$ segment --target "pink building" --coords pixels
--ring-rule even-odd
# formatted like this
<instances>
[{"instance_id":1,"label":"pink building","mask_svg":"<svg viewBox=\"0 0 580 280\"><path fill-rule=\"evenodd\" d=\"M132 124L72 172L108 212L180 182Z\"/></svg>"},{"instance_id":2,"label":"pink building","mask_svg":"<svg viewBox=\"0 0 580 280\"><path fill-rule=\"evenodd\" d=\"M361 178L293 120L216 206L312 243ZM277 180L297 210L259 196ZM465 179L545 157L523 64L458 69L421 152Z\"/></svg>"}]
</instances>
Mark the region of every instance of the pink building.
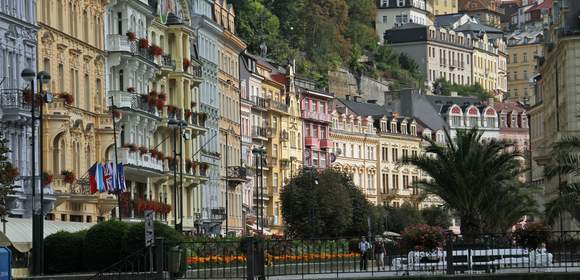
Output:
<instances>
[{"instance_id":1,"label":"pink building","mask_svg":"<svg viewBox=\"0 0 580 280\"><path fill-rule=\"evenodd\" d=\"M513 143L518 151L527 153L529 149L529 128L528 117L525 106L521 102L508 101L501 103L496 103L492 105L496 110L499 117L500 139L504 139Z\"/></svg>"},{"instance_id":2,"label":"pink building","mask_svg":"<svg viewBox=\"0 0 580 280\"><path fill-rule=\"evenodd\" d=\"M330 112L332 107L333 94L317 87L314 81L296 78L295 83L301 99L301 114L303 122L304 148L304 156L303 161L305 167L312 167L322 169L329 167L331 163L330 152L333 146L332 140L330 138L330 126L332 119Z\"/></svg>"}]
</instances>

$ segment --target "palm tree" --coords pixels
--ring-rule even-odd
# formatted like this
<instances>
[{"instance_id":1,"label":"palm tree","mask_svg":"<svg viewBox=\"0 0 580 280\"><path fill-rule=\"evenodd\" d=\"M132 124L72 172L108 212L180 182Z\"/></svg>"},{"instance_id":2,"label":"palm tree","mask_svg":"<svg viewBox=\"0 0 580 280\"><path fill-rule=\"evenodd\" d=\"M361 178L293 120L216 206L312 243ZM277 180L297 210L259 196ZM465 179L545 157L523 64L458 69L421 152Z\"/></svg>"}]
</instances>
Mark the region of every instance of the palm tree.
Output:
<instances>
[{"instance_id":1,"label":"palm tree","mask_svg":"<svg viewBox=\"0 0 580 280\"><path fill-rule=\"evenodd\" d=\"M535 208L535 203L531 196L517 179L518 175L521 171L518 161L521 155L512 149L512 145L500 140L484 140L481 133L475 129L459 131L454 142L446 131L446 143L442 145L437 143L430 139L426 139L430 144L426 149L426 153L419 157L406 159L403 163L415 165L428 174L431 178L420 182L418 186L427 192L438 196L445 202L446 206L455 211L461 220L461 233L468 238L484 232L490 233L497 230L505 231L525 214L530 214Z\"/></svg>"},{"instance_id":2,"label":"palm tree","mask_svg":"<svg viewBox=\"0 0 580 280\"><path fill-rule=\"evenodd\" d=\"M568 137L563 139L553 145L553 159L555 163L553 166L547 166L545 169L545 174L547 178L561 177L570 175L573 176L580 176L580 138L576 137ZM559 196L545 204L545 213L547 222L553 224L557 217L566 212L572 215L576 220L580 221L580 183L575 182L569 183L562 182L559 178Z\"/></svg>"}]
</instances>

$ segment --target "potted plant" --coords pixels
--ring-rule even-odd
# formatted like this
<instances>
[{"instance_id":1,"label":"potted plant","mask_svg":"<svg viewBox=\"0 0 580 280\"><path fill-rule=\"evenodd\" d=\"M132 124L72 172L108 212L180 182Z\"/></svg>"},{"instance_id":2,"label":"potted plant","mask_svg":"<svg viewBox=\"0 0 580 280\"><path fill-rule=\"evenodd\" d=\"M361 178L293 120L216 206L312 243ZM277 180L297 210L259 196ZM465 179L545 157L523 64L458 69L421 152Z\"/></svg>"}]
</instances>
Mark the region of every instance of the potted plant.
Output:
<instances>
[{"instance_id":1,"label":"potted plant","mask_svg":"<svg viewBox=\"0 0 580 280\"><path fill-rule=\"evenodd\" d=\"M127 90L127 92L134 93L135 92L135 88L133 87L128 87Z\"/></svg>"},{"instance_id":2,"label":"potted plant","mask_svg":"<svg viewBox=\"0 0 580 280\"><path fill-rule=\"evenodd\" d=\"M64 99L66 104L68 105L72 105L74 102L74 96L68 93L61 93L59 96Z\"/></svg>"},{"instance_id":3,"label":"potted plant","mask_svg":"<svg viewBox=\"0 0 580 280\"><path fill-rule=\"evenodd\" d=\"M150 53L155 56L159 56L163 55L163 49L161 47L152 44L149 48Z\"/></svg>"},{"instance_id":4,"label":"potted plant","mask_svg":"<svg viewBox=\"0 0 580 280\"><path fill-rule=\"evenodd\" d=\"M162 92L163 93L159 93L158 95L158 99L163 101L164 102L168 101L167 100L167 94Z\"/></svg>"},{"instance_id":5,"label":"potted plant","mask_svg":"<svg viewBox=\"0 0 580 280\"><path fill-rule=\"evenodd\" d=\"M150 153L152 158L157 158L158 154L159 151L157 149L153 148L154 149L150 149L149 152Z\"/></svg>"},{"instance_id":6,"label":"potted plant","mask_svg":"<svg viewBox=\"0 0 580 280\"><path fill-rule=\"evenodd\" d=\"M144 146L142 146L138 148L140 152L141 155L143 155L147 153L148 152L148 148Z\"/></svg>"},{"instance_id":7,"label":"potted plant","mask_svg":"<svg viewBox=\"0 0 580 280\"><path fill-rule=\"evenodd\" d=\"M149 47L149 43L147 39L146 38L142 38L140 39L139 40L139 47L143 49L147 48Z\"/></svg>"},{"instance_id":8,"label":"potted plant","mask_svg":"<svg viewBox=\"0 0 580 280\"><path fill-rule=\"evenodd\" d=\"M51 184L53 180L53 175L48 173L49 172L43 172L43 186L45 186L45 187Z\"/></svg>"},{"instance_id":9,"label":"potted plant","mask_svg":"<svg viewBox=\"0 0 580 280\"><path fill-rule=\"evenodd\" d=\"M190 66L191 66L191 62L190 59L186 58L184 58L183 61L183 67L184 71L187 71Z\"/></svg>"},{"instance_id":10,"label":"potted plant","mask_svg":"<svg viewBox=\"0 0 580 280\"><path fill-rule=\"evenodd\" d=\"M165 101L161 100L162 99L158 99L157 98L156 103L155 105L158 110L162 110L165 105Z\"/></svg>"},{"instance_id":11,"label":"potted plant","mask_svg":"<svg viewBox=\"0 0 580 280\"><path fill-rule=\"evenodd\" d=\"M136 41L137 39L136 33L134 32L129 31L126 33L126 37L127 36L129 41L132 42Z\"/></svg>"},{"instance_id":12,"label":"potted plant","mask_svg":"<svg viewBox=\"0 0 580 280\"><path fill-rule=\"evenodd\" d=\"M61 172L64 177L64 182L67 183L71 184L75 182L76 178L75 173L71 171L66 170Z\"/></svg>"},{"instance_id":13,"label":"potted plant","mask_svg":"<svg viewBox=\"0 0 580 280\"><path fill-rule=\"evenodd\" d=\"M159 151L157 151L157 158L158 160L162 160L164 159L164 155L163 152Z\"/></svg>"},{"instance_id":14,"label":"potted plant","mask_svg":"<svg viewBox=\"0 0 580 280\"><path fill-rule=\"evenodd\" d=\"M185 112L185 118L188 119L192 116L193 112L190 110L186 109Z\"/></svg>"}]
</instances>

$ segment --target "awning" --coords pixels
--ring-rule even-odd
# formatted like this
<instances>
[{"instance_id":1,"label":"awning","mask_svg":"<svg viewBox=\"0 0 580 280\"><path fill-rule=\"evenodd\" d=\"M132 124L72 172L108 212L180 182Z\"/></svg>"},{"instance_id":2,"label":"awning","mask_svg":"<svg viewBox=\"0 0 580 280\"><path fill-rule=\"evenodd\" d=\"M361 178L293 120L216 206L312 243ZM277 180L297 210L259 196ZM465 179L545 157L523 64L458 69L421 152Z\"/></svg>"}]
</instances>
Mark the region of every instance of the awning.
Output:
<instances>
[{"instance_id":1,"label":"awning","mask_svg":"<svg viewBox=\"0 0 580 280\"><path fill-rule=\"evenodd\" d=\"M0 230L0 246L12 246L22 253L30 251L32 247L32 219L7 218L6 227L6 232L4 233ZM44 238L59 231L76 232L87 229L95 225L91 223L71 222L44 220ZM2 228L1 222L0 224L0 229Z\"/></svg>"}]
</instances>

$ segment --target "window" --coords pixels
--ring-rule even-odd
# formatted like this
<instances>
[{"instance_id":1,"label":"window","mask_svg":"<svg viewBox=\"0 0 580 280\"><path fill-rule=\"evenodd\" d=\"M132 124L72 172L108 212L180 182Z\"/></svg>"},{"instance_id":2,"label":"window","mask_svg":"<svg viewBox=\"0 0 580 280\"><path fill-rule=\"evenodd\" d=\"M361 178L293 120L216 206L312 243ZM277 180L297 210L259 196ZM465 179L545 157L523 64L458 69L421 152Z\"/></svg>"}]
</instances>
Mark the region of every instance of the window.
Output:
<instances>
[{"instance_id":1,"label":"window","mask_svg":"<svg viewBox=\"0 0 580 280\"><path fill-rule=\"evenodd\" d=\"M418 156L418 152L416 150L412 150L412 158L417 158Z\"/></svg>"},{"instance_id":2,"label":"window","mask_svg":"<svg viewBox=\"0 0 580 280\"><path fill-rule=\"evenodd\" d=\"M528 72L529 71L525 70L523 72L523 78L524 80L528 80Z\"/></svg>"},{"instance_id":3,"label":"window","mask_svg":"<svg viewBox=\"0 0 580 280\"><path fill-rule=\"evenodd\" d=\"M513 57L513 63L518 63L517 58L517 54L514 54Z\"/></svg>"},{"instance_id":4,"label":"window","mask_svg":"<svg viewBox=\"0 0 580 280\"><path fill-rule=\"evenodd\" d=\"M513 73L513 78L514 80L518 80L518 73L519 72L515 71Z\"/></svg>"},{"instance_id":5,"label":"window","mask_svg":"<svg viewBox=\"0 0 580 280\"><path fill-rule=\"evenodd\" d=\"M461 117L459 116L452 116L452 126L457 127L461 126Z\"/></svg>"},{"instance_id":6,"label":"window","mask_svg":"<svg viewBox=\"0 0 580 280\"><path fill-rule=\"evenodd\" d=\"M382 173L382 193L385 194L385 193L387 194L389 193L389 189L388 186L389 186L388 182L389 182L388 178L388 174L384 173L383 175Z\"/></svg>"},{"instance_id":7,"label":"window","mask_svg":"<svg viewBox=\"0 0 580 280\"><path fill-rule=\"evenodd\" d=\"M398 0L397 2L397 6L400 7L404 6L405 4L405 0Z\"/></svg>"},{"instance_id":8,"label":"window","mask_svg":"<svg viewBox=\"0 0 580 280\"><path fill-rule=\"evenodd\" d=\"M275 194L278 193L278 173L274 173L273 178L273 191Z\"/></svg>"},{"instance_id":9,"label":"window","mask_svg":"<svg viewBox=\"0 0 580 280\"><path fill-rule=\"evenodd\" d=\"M382 22L385 24L387 24L388 16L383 16L382 18Z\"/></svg>"},{"instance_id":10,"label":"window","mask_svg":"<svg viewBox=\"0 0 580 280\"><path fill-rule=\"evenodd\" d=\"M398 149L396 148L392 148L392 161L394 162L398 161Z\"/></svg>"},{"instance_id":11,"label":"window","mask_svg":"<svg viewBox=\"0 0 580 280\"><path fill-rule=\"evenodd\" d=\"M408 149L403 149L402 152L403 158L404 160L408 158Z\"/></svg>"},{"instance_id":12,"label":"window","mask_svg":"<svg viewBox=\"0 0 580 280\"><path fill-rule=\"evenodd\" d=\"M84 11L83 12L83 18L82 16L83 24L84 40L87 44L89 41L89 20L88 15L86 10ZM96 33L95 35L97 35Z\"/></svg>"},{"instance_id":13,"label":"window","mask_svg":"<svg viewBox=\"0 0 580 280\"><path fill-rule=\"evenodd\" d=\"M478 126L478 117L472 116L468 118L470 119L469 120L470 126L474 127L477 126Z\"/></svg>"},{"instance_id":14,"label":"window","mask_svg":"<svg viewBox=\"0 0 580 280\"><path fill-rule=\"evenodd\" d=\"M382 161L388 161L388 148L386 147L382 147Z\"/></svg>"},{"instance_id":15,"label":"window","mask_svg":"<svg viewBox=\"0 0 580 280\"><path fill-rule=\"evenodd\" d=\"M494 127L496 126L495 122L495 118L493 117L486 117L487 128L488 127Z\"/></svg>"},{"instance_id":16,"label":"window","mask_svg":"<svg viewBox=\"0 0 580 280\"><path fill-rule=\"evenodd\" d=\"M63 64L59 64L58 69L58 73L59 89L59 93L61 93L65 92L64 85L65 87L64 74L64 68Z\"/></svg>"},{"instance_id":17,"label":"window","mask_svg":"<svg viewBox=\"0 0 580 280\"><path fill-rule=\"evenodd\" d=\"M408 175L404 175L402 176L403 180L403 189L407 189L409 186L409 177Z\"/></svg>"},{"instance_id":18,"label":"window","mask_svg":"<svg viewBox=\"0 0 580 280\"><path fill-rule=\"evenodd\" d=\"M527 56L527 52L524 52L523 55L523 63L527 63L528 61Z\"/></svg>"},{"instance_id":19,"label":"window","mask_svg":"<svg viewBox=\"0 0 580 280\"><path fill-rule=\"evenodd\" d=\"M399 188L399 176L395 174L393 174L392 177L393 185L392 183L393 187L394 190L398 190Z\"/></svg>"}]
</instances>

